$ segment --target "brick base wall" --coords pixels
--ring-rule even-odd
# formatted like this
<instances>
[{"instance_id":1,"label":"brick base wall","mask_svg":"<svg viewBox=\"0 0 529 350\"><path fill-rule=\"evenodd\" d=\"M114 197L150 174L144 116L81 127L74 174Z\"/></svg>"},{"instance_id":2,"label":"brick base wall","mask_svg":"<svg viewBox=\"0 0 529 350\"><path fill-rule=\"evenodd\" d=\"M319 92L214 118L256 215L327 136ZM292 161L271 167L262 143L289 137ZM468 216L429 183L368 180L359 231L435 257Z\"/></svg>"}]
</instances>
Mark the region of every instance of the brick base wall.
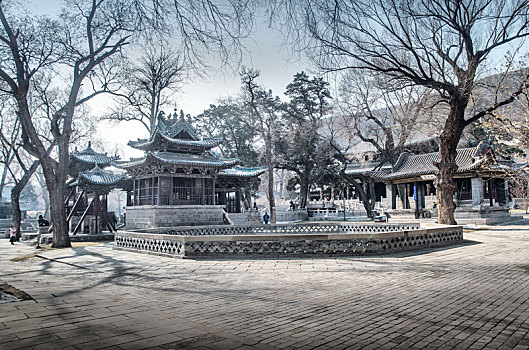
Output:
<instances>
[{"instance_id":1,"label":"brick base wall","mask_svg":"<svg viewBox=\"0 0 529 350\"><path fill-rule=\"evenodd\" d=\"M211 225L223 225L223 206L210 206L190 205L188 206L145 206L127 207L126 212L126 226L127 230L161 227L188 226Z\"/></svg>"}]
</instances>

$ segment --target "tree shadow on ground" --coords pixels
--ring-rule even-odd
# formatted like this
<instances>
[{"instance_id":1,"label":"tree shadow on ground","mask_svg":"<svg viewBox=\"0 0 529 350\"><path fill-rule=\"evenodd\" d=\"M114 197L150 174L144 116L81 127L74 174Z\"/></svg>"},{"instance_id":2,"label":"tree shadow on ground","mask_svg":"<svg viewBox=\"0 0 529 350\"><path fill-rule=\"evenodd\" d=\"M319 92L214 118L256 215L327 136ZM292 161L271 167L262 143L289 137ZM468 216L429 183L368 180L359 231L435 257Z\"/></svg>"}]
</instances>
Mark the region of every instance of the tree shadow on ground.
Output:
<instances>
[{"instance_id":1,"label":"tree shadow on ground","mask_svg":"<svg viewBox=\"0 0 529 350\"><path fill-rule=\"evenodd\" d=\"M258 256L254 255L242 256L217 257L213 256L209 256L185 258L189 260L209 262L218 261L243 261L247 260L268 261L295 261L318 260L331 260L344 259L351 260L374 259L398 258L422 255L440 251L449 250L461 247L481 244L481 242L465 239L462 242L456 243L441 247L428 247L406 251L383 254L370 253L363 254L357 253L345 254L341 254L294 256L282 255L268 256Z\"/></svg>"},{"instance_id":2,"label":"tree shadow on ground","mask_svg":"<svg viewBox=\"0 0 529 350\"><path fill-rule=\"evenodd\" d=\"M67 291L53 294L56 298L100 288L111 285L120 288L144 289L147 296L153 291L168 293L178 293L190 295L214 296L218 298L233 298L234 293L240 297L249 295L248 289L227 289L216 281L205 278L208 276L197 276L185 270L172 271L172 276L152 274L165 265L155 266L159 263L155 261L146 266L129 265L134 262L120 260L94 251L85 247L71 248L75 254L54 258L38 256L42 259L46 259L41 263L41 273L49 275L63 275L64 271L53 271L53 263L63 264L73 268L82 270L79 277L90 282L80 287L75 287ZM99 258L102 263L98 264L98 268L80 265L79 263L70 263L64 260L81 257L86 256ZM192 288L185 286L186 282L199 282L209 285L203 289ZM159 284L174 280L179 284L162 286ZM103 263L106 269L101 271ZM103 278L96 278L101 274Z\"/></svg>"}]
</instances>

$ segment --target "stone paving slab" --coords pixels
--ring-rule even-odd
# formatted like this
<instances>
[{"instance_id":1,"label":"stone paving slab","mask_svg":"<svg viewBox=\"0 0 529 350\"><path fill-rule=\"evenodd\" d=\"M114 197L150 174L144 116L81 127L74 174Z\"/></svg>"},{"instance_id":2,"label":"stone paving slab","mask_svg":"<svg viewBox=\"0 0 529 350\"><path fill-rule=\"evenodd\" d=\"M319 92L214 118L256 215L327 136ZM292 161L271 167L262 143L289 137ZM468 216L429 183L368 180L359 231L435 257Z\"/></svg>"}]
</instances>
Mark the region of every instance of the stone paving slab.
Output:
<instances>
[{"instance_id":1,"label":"stone paving slab","mask_svg":"<svg viewBox=\"0 0 529 350\"><path fill-rule=\"evenodd\" d=\"M29 260L12 263L11 258L35 252L34 248L21 243L12 247L7 240L0 240L1 281L30 294L33 300L0 304L0 349L334 349L529 349L529 221L519 225L501 226L465 233L466 242L446 248L379 256L326 259L183 260L112 250L112 243L69 249L44 251Z\"/></svg>"}]
</instances>

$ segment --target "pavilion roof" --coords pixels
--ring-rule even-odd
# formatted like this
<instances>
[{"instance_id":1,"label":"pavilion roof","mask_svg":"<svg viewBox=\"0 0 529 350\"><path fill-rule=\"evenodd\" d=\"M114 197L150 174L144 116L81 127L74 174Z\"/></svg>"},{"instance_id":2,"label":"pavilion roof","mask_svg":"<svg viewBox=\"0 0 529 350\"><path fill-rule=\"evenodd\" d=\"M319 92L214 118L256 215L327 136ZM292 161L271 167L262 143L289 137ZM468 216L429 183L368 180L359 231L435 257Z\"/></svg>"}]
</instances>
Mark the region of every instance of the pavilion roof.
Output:
<instances>
[{"instance_id":1,"label":"pavilion roof","mask_svg":"<svg viewBox=\"0 0 529 350\"><path fill-rule=\"evenodd\" d=\"M248 168L237 166L232 168L222 170L219 174L220 176L235 177L256 177L261 175L266 171L266 167L258 167Z\"/></svg>"},{"instance_id":2,"label":"pavilion roof","mask_svg":"<svg viewBox=\"0 0 529 350\"><path fill-rule=\"evenodd\" d=\"M375 174L379 176L383 176L389 174L391 171L391 165L388 163L380 164L380 162L363 162L359 163L348 163L345 170L345 174L355 176L355 175L364 176L371 176ZM379 170L373 170L377 168Z\"/></svg>"},{"instance_id":3,"label":"pavilion roof","mask_svg":"<svg viewBox=\"0 0 529 350\"><path fill-rule=\"evenodd\" d=\"M94 165L98 164L99 165L108 165L115 161L119 159L119 156L109 156L105 153L99 153L95 151L91 148L91 142L89 142L87 148L81 151L76 150L71 153L71 157L76 160L82 163Z\"/></svg>"},{"instance_id":4,"label":"pavilion roof","mask_svg":"<svg viewBox=\"0 0 529 350\"><path fill-rule=\"evenodd\" d=\"M360 164L350 164L346 167L345 174L351 176L367 176L379 181L390 180L396 180L421 176L426 175L435 175L439 172L435 164L440 159L439 152L420 154L415 154L404 152L399 157L392 171L389 165L385 164L379 170L375 170L377 162L368 162ZM456 150L457 154L455 159L457 167L456 174L460 174L473 171L486 169L492 171L504 171L511 168L510 165L504 164L498 161L490 145L481 142L478 146L469 148L461 148Z\"/></svg>"},{"instance_id":5,"label":"pavilion roof","mask_svg":"<svg viewBox=\"0 0 529 350\"><path fill-rule=\"evenodd\" d=\"M101 169L97 164L95 167L91 169L86 171L80 172L78 178L74 178L67 182L67 187L76 186L88 185L91 186L105 186L105 187L118 185L126 176L125 174L118 174L111 171Z\"/></svg>"},{"instance_id":6,"label":"pavilion roof","mask_svg":"<svg viewBox=\"0 0 529 350\"><path fill-rule=\"evenodd\" d=\"M194 166L198 167L221 168L228 168L237 164L239 160L235 158L219 158L207 153L199 155L200 154L193 154L172 152L152 151L148 151L143 158L130 159L130 161L121 163L115 165L122 168L129 169L142 166L147 165L153 162L164 164L179 165L187 167Z\"/></svg>"},{"instance_id":7,"label":"pavilion roof","mask_svg":"<svg viewBox=\"0 0 529 350\"><path fill-rule=\"evenodd\" d=\"M222 140L215 138L200 138L196 130L192 125L190 121L185 120L182 114L178 119L175 112L172 119L170 114L166 119L161 113L158 118L156 126L149 138L129 141L128 146L146 151L153 150L170 150L178 152L201 153L211 149L219 145Z\"/></svg>"},{"instance_id":8,"label":"pavilion roof","mask_svg":"<svg viewBox=\"0 0 529 350\"><path fill-rule=\"evenodd\" d=\"M134 148L144 150L148 150L159 149L161 145L165 144L170 147L195 149L203 151L208 150L219 145L222 140L215 138L207 138L199 140L193 140L181 139L173 138L169 136L158 131L157 131L148 139L139 139L135 141L129 141L128 145Z\"/></svg>"},{"instance_id":9,"label":"pavilion roof","mask_svg":"<svg viewBox=\"0 0 529 350\"><path fill-rule=\"evenodd\" d=\"M100 168L97 164L94 168L88 171L82 172L79 174L79 178L91 184L98 185L115 185L121 181L126 176L123 174L117 174L110 171L104 170Z\"/></svg>"},{"instance_id":10,"label":"pavilion roof","mask_svg":"<svg viewBox=\"0 0 529 350\"><path fill-rule=\"evenodd\" d=\"M176 115L176 111L171 119L169 114L167 119L163 117L158 117L158 122L156 126L156 130L161 133L169 136L173 138L175 137L183 131L184 131L194 140L198 140L200 139L195 128L192 125L190 121L186 121L182 114L177 120Z\"/></svg>"},{"instance_id":11,"label":"pavilion roof","mask_svg":"<svg viewBox=\"0 0 529 350\"><path fill-rule=\"evenodd\" d=\"M438 169L434 164L440 160L439 152L430 153L415 155L416 154L405 153L401 154L394 167L394 171L382 176L385 180L393 180L424 175L438 174ZM457 149L457 154L455 160L457 167L456 173L463 173L477 170L488 161L496 162L494 154L489 145L481 144L476 147Z\"/></svg>"}]
</instances>

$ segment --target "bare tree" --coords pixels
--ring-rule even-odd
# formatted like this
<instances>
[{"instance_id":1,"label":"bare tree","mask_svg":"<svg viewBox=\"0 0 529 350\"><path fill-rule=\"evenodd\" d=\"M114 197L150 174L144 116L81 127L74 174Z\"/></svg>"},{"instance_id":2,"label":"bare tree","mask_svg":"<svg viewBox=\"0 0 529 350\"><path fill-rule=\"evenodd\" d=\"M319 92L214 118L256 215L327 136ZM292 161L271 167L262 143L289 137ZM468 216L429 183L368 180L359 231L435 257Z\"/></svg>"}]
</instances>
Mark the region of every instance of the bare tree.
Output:
<instances>
[{"instance_id":1,"label":"bare tree","mask_svg":"<svg viewBox=\"0 0 529 350\"><path fill-rule=\"evenodd\" d=\"M378 77L359 72L349 74L342 80L340 97L338 104L344 118L349 118L352 136L372 147L377 154L378 169L383 164L388 163L393 167L399 156L410 142L437 136L440 132L438 115L444 112L442 106L438 107L438 100L435 94L419 86L391 86Z\"/></svg>"},{"instance_id":2,"label":"bare tree","mask_svg":"<svg viewBox=\"0 0 529 350\"><path fill-rule=\"evenodd\" d=\"M0 134L6 135L7 143L3 142L0 143L0 150L1 154L0 163L3 164L3 168L0 180L0 199L3 191L9 180L9 171L11 164L15 158L14 150L15 142L20 135L20 129L18 121L16 118L12 118L12 113L9 113L9 107L8 101L2 101L0 108ZM9 133L5 132L9 129Z\"/></svg>"},{"instance_id":3,"label":"bare tree","mask_svg":"<svg viewBox=\"0 0 529 350\"><path fill-rule=\"evenodd\" d=\"M529 178L528 174L526 170L522 169L514 173L508 174L507 178L509 182L509 193L512 197L515 203L515 207L519 207L527 213L529 202Z\"/></svg>"},{"instance_id":4,"label":"bare tree","mask_svg":"<svg viewBox=\"0 0 529 350\"><path fill-rule=\"evenodd\" d=\"M147 50L137 64L126 62L124 71L120 76L120 84L123 88L118 92L112 92L116 98L117 106L104 118L117 121L136 121L141 123L151 134L155 127L158 114L169 101L169 96L175 93L184 76L185 67L180 56L166 48L168 44L160 43L155 45L149 45Z\"/></svg>"},{"instance_id":5,"label":"bare tree","mask_svg":"<svg viewBox=\"0 0 529 350\"><path fill-rule=\"evenodd\" d=\"M65 184L68 175L69 149L73 120L76 108L93 97L108 90L107 79L111 72L103 66L126 45L131 37L131 31L136 27L129 3L120 1L94 1L89 5L76 3L72 10L65 10L62 15L63 23L53 22L37 22L38 27L34 27L33 22L28 18L18 21L14 18L7 17L3 5L0 9L0 18L2 25L1 41L3 51L9 55L0 72L0 77L6 85L6 92L11 94L16 101L18 117L21 123L24 147L30 154L39 159L46 182L50 197L51 216L54 227L53 247L69 247L70 243L64 205L65 191ZM51 135L58 148L58 161L51 157L43 139L39 134L31 114L29 96L32 82L36 74L47 68L60 68L54 65L61 65L62 69L72 68L72 73L68 82L69 88L68 97L62 106L53 115L50 122ZM91 86L92 91L82 92L83 83Z\"/></svg>"},{"instance_id":6,"label":"bare tree","mask_svg":"<svg viewBox=\"0 0 529 350\"><path fill-rule=\"evenodd\" d=\"M369 216L374 208L376 200L374 190L375 183L373 178L368 175L369 171L379 170L383 165L388 165L393 168L400 154L405 151L437 151L435 137L440 129L436 125L436 116L440 112L435 99L428 90L417 86L391 86L377 76L355 72L349 72L342 80L339 97L336 109L338 113L329 120L330 140L339 154L339 159L343 164L342 174L354 188ZM365 172L357 172L353 174L345 174L345 167L347 162L365 163ZM368 162L364 159L351 159L357 145L367 145L372 151L359 153L364 156L370 152ZM405 200L402 186L398 186L401 200ZM426 137L430 142L414 143ZM432 118L424 118L425 114Z\"/></svg>"},{"instance_id":7,"label":"bare tree","mask_svg":"<svg viewBox=\"0 0 529 350\"><path fill-rule=\"evenodd\" d=\"M2 162L5 168L9 173L14 185L11 191L12 221L13 225L16 229L17 238L20 236L20 231L22 216L21 217L20 199L22 192L26 187L32 178L39 166L39 161L33 157L29 156L24 150L20 141L21 128L17 118L15 121L14 128L9 131L11 132L5 135L4 130L0 130L0 146L2 150L9 150L14 159L10 160L3 157ZM49 154L53 148L53 143L46 149Z\"/></svg>"},{"instance_id":8,"label":"bare tree","mask_svg":"<svg viewBox=\"0 0 529 350\"><path fill-rule=\"evenodd\" d=\"M73 121L78 108L97 95L116 90L117 64L125 53L124 49L133 41L138 41L146 29L177 33L185 55L199 61L203 53L215 46L220 52L220 56L227 55L230 47L236 47L240 38L246 31L244 24L251 20L251 12L247 18L246 3L232 2L233 15L208 0L193 1L145 0L70 0L57 20L41 17L33 18L0 0L0 49L3 59L0 63L0 89L14 98L18 117L21 123L23 144L26 151L39 160L45 177L50 199L51 218L54 226L53 247L70 247L64 202L65 194L65 184L68 174L69 150L73 128ZM40 134L31 113L29 97L35 85L31 83L41 74L48 74L55 77L55 82L67 91L67 97L48 122L50 132L45 135ZM57 145L56 159L47 151L47 140Z\"/></svg>"},{"instance_id":9,"label":"bare tree","mask_svg":"<svg viewBox=\"0 0 529 350\"><path fill-rule=\"evenodd\" d=\"M244 69L241 74L242 84L243 113L242 117L246 124L253 126L263 145L264 149L264 157L268 176L267 193L270 210L270 219L271 223L276 223L276 209L274 189L274 170L275 166L274 157L274 140L279 131L278 127L281 115L284 111L284 106L277 95L274 97L271 90L267 90L258 85L256 81L260 74L258 70Z\"/></svg>"},{"instance_id":10,"label":"bare tree","mask_svg":"<svg viewBox=\"0 0 529 350\"><path fill-rule=\"evenodd\" d=\"M340 71L354 68L381 74L388 80L406 85L413 84L436 90L448 108L440 138L440 161L435 165L439 168L436 184L440 208L439 223L455 224L453 198L456 148L465 127L500 107L512 102L521 89L516 90L512 96L502 99L497 97L492 104L469 115L467 108L480 72L486 68L487 58L498 49L517 44L529 34L529 0L421 0L373 0L320 2L312 0L286 1L278 0L273 3L283 8L295 38L322 69L329 71Z\"/></svg>"}]
</instances>

